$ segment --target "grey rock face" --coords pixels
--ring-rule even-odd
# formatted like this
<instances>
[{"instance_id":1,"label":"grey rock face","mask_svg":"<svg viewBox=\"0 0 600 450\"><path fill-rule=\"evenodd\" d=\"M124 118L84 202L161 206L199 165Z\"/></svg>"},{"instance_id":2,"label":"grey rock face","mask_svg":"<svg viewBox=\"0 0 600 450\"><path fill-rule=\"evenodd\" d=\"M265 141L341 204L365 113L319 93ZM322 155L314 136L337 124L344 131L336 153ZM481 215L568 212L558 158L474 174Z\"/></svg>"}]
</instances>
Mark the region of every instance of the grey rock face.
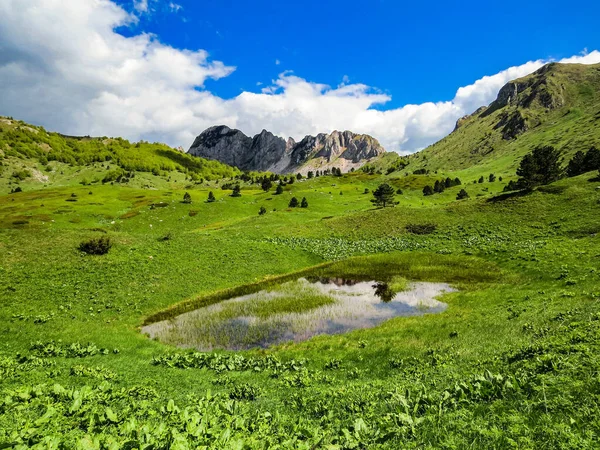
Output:
<instances>
[{"instance_id":1,"label":"grey rock face","mask_svg":"<svg viewBox=\"0 0 600 450\"><path fill-rule=\"evenodd\" d=\"M219 161L235 166L243 170L256 170L283 173L296 171L306 164L318 161L319 168L346 166L358 167L368 160L386 152L377 140L367 135L359 135L348 131L325 134L321 133L316 136L307 136L297 144L291 137L286 141L265 130L251 139L240 131L231 129L225 126L217 126L208 129L198 136L188 151L189 154Z\"/></svg>"}]
</instances>

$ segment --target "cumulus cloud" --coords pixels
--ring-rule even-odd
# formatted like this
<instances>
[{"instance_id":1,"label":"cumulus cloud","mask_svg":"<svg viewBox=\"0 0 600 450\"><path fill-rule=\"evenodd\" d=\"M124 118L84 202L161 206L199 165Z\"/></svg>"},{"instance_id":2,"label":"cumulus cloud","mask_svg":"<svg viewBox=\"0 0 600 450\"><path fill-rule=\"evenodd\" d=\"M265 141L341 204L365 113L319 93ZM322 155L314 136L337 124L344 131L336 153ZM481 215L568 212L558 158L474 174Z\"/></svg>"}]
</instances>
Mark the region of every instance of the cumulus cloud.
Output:
<instances>
[{"instance_id":1,"label":"cumulus cloud","mask_svg":"<svg viewBox=\"0 0 600 450\"><path fill-rule=\"evenodd\" d=\"M507 81L531 73L548 61L532 61L477 80L471 85L459 88L451 101L404 106L396 109L384 109L391 97L363 84L351 83L346 76L336 88L306 80L290 72L284 72L268 86L260 86L259 92L244 92L232 99L223 99L202 88L206 79L220 79L230 74L236 69L219 61L212 61L204 50L180 50L161 43L157 37L143 33L130 37L121 36L115 29L136 22L137 18L109 0L1 0L0 8L0 114L11 115L68 134L115 135L137 140L163 141L175 146L189 146L197 133L212 125L223 124L239 128L247 134L257 133L264 128L284 137L291 136L299 140L307 134L344 129L374 135L389 150L405 153L414 152L452 132L456 119L494 100L498 91ZM566 62L592 63L600 62L600 52L594 51L562 60ZM137 13L148 12L147 0L135 0Z\"/></svg>"}]
</instances>

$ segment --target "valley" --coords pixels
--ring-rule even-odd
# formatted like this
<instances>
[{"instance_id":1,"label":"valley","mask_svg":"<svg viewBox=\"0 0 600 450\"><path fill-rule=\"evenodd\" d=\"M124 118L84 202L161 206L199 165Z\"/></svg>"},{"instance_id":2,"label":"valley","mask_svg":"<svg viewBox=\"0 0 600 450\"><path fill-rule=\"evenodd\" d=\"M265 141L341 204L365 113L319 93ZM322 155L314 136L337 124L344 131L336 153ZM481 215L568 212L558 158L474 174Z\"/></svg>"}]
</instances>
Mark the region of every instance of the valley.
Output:
<instances>
[{"instance_id":1,"label":"valley","mask_svg":"<svg viewBox=\"0 0 600 450\"><path fill-rule=\"evenodd\" d=\"M377 155L348 171L308 168L284 173L247 171L149 142L133 143L117 138L69 138L8 117L0 122L0 448L80 449L293 448L359 449L364 448L597 448L600 406L600 167L517 190L506 186L528 175L517 175L524 157L543 144L561 152L563 170L577 152L600 146L598 126L600 66L553 65L532 75L535 83L517 83L517 96L466 119L452 135L412 156ZM427 314L402 314L368 326L331 334L311 331L307 339L261 338L232 351L214 343L211 326L233 318L283 319L285 331L303 320L314 321L318 311L338 301L311 286L293 285L302 279L387 283L395 296L409 293L411 284L446 287L430 296L445 306ZM210 312L199 318L203 334L193 343L147 335L147 327L197 310ZM524 118L527 128L506 140L498 123L516 111ZM380 208L373 194L384 184L391 186L391 202ZM230 306L239 297L254 298L256 303ZM564 86L561 103L553 102L556 86ZM258 330L271 337L276 327ZM461 189L469 195L457 201Z\"/></svg>"}]
</instances>

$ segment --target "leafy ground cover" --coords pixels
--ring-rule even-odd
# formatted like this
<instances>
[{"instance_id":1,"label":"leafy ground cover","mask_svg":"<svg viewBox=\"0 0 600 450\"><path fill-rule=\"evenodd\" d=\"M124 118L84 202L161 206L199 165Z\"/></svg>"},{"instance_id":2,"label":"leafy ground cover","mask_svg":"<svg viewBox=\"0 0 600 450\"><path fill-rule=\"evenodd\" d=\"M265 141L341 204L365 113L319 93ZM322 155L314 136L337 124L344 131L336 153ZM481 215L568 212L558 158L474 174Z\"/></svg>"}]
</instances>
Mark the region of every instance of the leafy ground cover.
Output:
<instances>
[{"instance_id":1,"label":"leafy ground cover","mask_svg":"<svg viewBox=\"0 0 600 450\"><path fill-rule=\"evenodd\" d=\"M241 197L235 198L212 181L186 186L184 180L136 172L152 182L153 190L136 183L81 185L82 178L107 169L86 167L86 175L71 167L59 184L23 183L24 192L0 195L0 448L597 448L599 427L600 250L598 213L600 194L591 174L562 180L526 195L498 196L507 182L463 183L472 198L456 202L459 185L428 198L422 195L422 180L436 181L442 174L403 176L359 173L297 181L278 195L242 182ZM139 329L150 318L166 317L201 303L257 291L308 271L317 276L446 282L460 289L443 297L449 308L442 314L392 319L375 328L249 351L203 353L179 350L146 338ZM402 189L393 208L373 209L370 193L383 179ZM87 255L78 249L81 243L104 236L113 244L106 255ZM287 208L291 196L308 199L309 208ZM185 191L191 194L192 203L182 203ZM217 201L205 202L211 190Z\"/></svg>"}]
</instances>

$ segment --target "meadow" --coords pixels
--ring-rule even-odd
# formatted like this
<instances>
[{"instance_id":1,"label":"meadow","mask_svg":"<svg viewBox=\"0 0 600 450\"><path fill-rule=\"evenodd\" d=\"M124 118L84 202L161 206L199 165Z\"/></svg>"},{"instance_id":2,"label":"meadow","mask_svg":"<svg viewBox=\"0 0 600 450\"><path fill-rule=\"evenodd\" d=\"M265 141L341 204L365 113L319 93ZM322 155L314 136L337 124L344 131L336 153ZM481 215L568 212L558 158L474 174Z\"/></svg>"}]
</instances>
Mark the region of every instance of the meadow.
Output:
<instances>
[{"instance_id":1,"label":"meadow","mask_svg":"<svg viewBox=\"0 0 600 450\"><path fill-rule=\"evenodd\" d=\"M220 188L225 180L190 181L190 174L175 170L165 173L138 172L126 183L100 181L114 162L75 168L69 162L52 161L55 182L22 181L23 192L9 193L15 183L3 174L0 213L0 448L162 449L211 448L316 448L339 449L382 448L598 448L600 418L600 304L599 182L590 174L562 180L524 195L500 194L512 173L504 173L504 181L474 183L481 173L460 173L463 184L424 198L422 187L454 173L419 175L397 171L388 176L361 172L299 180L286 186L282 195L263 191L259 185L243 183L240 198ZM140 327L231 298L255 293L304 276L447 283L458 290L439 297L448 307L443 313L393 318L376 327L242 351L197 352L167 345L143 335ZM379 209L370 205L371 193L383 180L402 190L395 207ZM77 249L83 240L107 236L114 245L106 255L87 255ZM10 157L4 160L4 173L11 175L24 163ZM308 199L309 208L287 208L292 196ZM470 199L455 201L460 187L469 191ZM185 191L191 195L191 203L182 203ZM315 306L326 300L313 295ZM206 203L210 191L217 201Z\"/></svg>"}]
</instances>

